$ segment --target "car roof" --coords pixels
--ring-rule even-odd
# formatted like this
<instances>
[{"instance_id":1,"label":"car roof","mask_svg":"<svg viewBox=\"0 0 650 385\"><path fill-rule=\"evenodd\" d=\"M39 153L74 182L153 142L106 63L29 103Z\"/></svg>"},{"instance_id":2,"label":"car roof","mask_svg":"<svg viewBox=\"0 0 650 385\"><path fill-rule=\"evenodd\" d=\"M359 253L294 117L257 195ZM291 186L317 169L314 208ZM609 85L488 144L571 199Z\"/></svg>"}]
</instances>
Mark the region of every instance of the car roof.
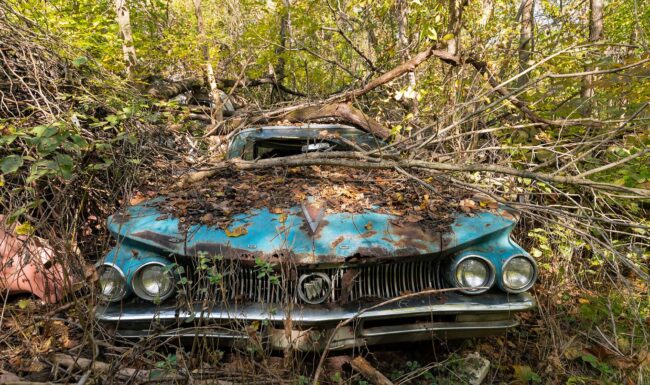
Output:
<instances>
[{"instance_id":1,"label":"car roof","mask_svg":"<svg viewBox=\"0 0 650 385\"><path fill-rule=\"evenodd\" d=\"M366 133L366 132L350 125L336 124L308 123L303 125L282 125L264 126L250 127L242 130L236 135L244 135L262 139L264 138L279 137L310 137L315 135L317 136L322 130L333 131L343 134L344 133Z\"/></svg>"}]
</instances>

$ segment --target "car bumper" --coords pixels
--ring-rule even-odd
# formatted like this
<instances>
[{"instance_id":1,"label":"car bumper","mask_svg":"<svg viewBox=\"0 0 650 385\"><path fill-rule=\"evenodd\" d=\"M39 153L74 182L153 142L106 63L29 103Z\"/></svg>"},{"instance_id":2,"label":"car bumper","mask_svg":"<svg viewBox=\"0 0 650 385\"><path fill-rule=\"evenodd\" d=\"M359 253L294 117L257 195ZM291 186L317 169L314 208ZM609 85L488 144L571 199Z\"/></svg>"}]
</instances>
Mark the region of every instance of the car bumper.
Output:
<instances>
[{"instance_id":1,"label":"car bumper","mask_svg":"<svg viewBox=\"0 0 650 385\"><path fill-rule=\"evenodd\" d=\"M294 305L292 310L269 304L224 304L209 306L198 304L190 311L164 305L158 306L140 303L116 304L99 307L96 314L99 321L113 325L119 335L129 338L149 336L209 337L216 338L224 343L263 343L275 349L292 348L305 351L322 350L333 332L334 337L329 348L334 350L374 344L426 340L436 336L444 338L466 338L500 333L519 324L513 317L513 313L535 309L535 301L529 293L503 294L491 293L473 296L450 293L443 296L431 296L415 297L392 303L370 310L362 310L372 305L340 306L304 306ZM344 326L337 327L338 323L353 319Z\"/></svg>"}]
</instances>

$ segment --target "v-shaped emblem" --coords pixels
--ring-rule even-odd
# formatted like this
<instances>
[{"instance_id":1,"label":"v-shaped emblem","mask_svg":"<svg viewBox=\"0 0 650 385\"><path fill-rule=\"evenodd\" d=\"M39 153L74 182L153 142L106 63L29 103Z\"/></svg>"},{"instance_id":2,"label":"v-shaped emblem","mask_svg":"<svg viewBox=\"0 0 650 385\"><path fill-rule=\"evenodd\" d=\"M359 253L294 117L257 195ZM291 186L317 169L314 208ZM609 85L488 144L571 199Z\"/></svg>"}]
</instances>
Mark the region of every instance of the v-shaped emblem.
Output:
<instances>
[{"instance_id":1,"label":"v-shaped emblem","mask_svg":"<svg viewBox=\"0 0 650 385\"><path fill-rule=\"evenodd\" d=\"M302 209L306 219L312 232L315 233L318 228L321 221L324 215L326 206L325 202L316 198L312 196L308 196L306 201L302 203Z\"/></svg>"}]
</instances>

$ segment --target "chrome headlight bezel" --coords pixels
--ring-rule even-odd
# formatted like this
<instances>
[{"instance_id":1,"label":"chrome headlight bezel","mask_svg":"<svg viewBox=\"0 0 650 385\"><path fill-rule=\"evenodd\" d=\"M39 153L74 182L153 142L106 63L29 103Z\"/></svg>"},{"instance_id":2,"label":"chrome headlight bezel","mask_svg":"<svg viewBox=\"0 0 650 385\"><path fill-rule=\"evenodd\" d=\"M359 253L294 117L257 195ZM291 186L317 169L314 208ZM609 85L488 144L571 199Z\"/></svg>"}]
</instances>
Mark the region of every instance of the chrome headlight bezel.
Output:
<instances>
[{"instance_id":1,"label":"chrome headlight bezel","mask_svg":"<svg viewBox=\"0 0 650 385\"><path fill-rule=\"evenodd\" d=\"M114 264L110 263L100 263L96 268L98 271L98 275L99 277L98 282L100 289L99 297L104 301L109 302L118 302L122 300L126 295L128 291L127 281L124 273L121 268ZM109 269L112 271L116 272L119 279L120 287L117 295L109 297L105 295L103 286L102 285L102 277L105 272L101 269Z\"/></svg>"},{"instance_id":2,"label":"chrome headlight bezel","mask_svg":"<svg viewBox=\"0 0 650 385\"><path fill-rule=\"evenodd\" d=\"M146 268L149 268L153 266L159 266L164 270L167 266L166 264L157 261L153 261L144 264L138 267L133 274L133 277L131 281L131 287L134 293L140 298L149 301L163 301L171 296L175 291L175 285L174 276L171 271L164 272L163 274L168 274L170 282L168 290L162 295L151 295L143 286L142 275Z\"/></svg>"},{"instance_id":3,"label":"chrome headlight bezel","mask_svg":"<svg viewBox=\"0 0 650 385\"><path fill-rule=\"evenodd\" d=\"M535 283L537 279L538 274L538 270L536 262L530 256L523 254L517 254L509 257L506 260L502 265L501 278L501 288L505 291L509 293L521 293L526 291L530 289ZM506 278L507 268L510 263L516 258L520 258L524 259L529 262L532 268L532 275L529 280L528 283L520 288L514 289L510 287L506 284Z\"/></svg>"},{"instance_id":4,"label":"chrome headlight bezel","mask_svg":"<svg viewBox=\"0 0 650 385\"><path fill-rule=\"evenodd\" d=\"M462 263L470 259L478 260L486 266L488 273L488 275L482 284L475 289L465 290L460 290L461 293L473 295L484 293L492 288L496 279L496 270L492 262L488 259L480 255L474 254L469 254L463 256L455 261L451 267L450 272L454 285L459 288L464 287L458 279L458 270Z\"/></svg>"}]
</instances>

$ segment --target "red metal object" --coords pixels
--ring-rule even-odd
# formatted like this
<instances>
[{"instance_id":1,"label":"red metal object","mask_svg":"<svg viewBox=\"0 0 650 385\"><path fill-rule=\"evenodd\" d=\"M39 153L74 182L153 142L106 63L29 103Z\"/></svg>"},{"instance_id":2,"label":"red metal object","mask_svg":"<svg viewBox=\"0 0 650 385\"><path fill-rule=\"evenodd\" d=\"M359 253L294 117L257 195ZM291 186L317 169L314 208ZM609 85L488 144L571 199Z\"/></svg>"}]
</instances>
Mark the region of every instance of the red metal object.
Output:
<instances>
[{"instance_id":1,"label":"red metal object","mask_svg":"<svg viewBox=\"0 0 650 385\"><path fill-rule=\"evenodd\" d=\"M54 303L62 299L65 291L65 277L62 265L56 262L54 251L43 239L32 236L31 237L15 235L7 228L2 226L2 216L0 216L0 288L5 294L22 293L32 293L46 302Z\"/></svg>"}]
</instances>

